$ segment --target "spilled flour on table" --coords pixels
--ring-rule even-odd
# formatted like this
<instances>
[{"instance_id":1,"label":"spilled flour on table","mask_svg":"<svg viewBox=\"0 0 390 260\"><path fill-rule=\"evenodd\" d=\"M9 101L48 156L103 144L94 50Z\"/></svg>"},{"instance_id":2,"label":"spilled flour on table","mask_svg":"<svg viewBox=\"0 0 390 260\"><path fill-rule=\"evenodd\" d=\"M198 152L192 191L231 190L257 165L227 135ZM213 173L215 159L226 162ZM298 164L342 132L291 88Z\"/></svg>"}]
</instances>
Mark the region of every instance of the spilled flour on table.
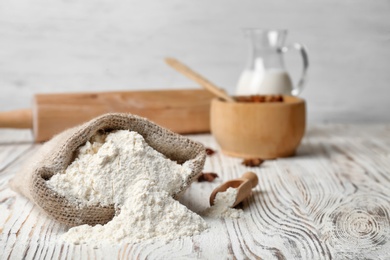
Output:
<instances>
[{"instance_id":1,"label":"spilled flour on table","mask_svg":"<svg viewBox=\"0 0 390 260\"><path fill-rule=\"evenodd\" d=\"M149 146L139 133L122 130L108 134L105 140L97 140L92 143L88 142L80 148L78 156L68 168L61 174L55 174L51 179L47 181L47 185L58 193L68 198L72 202L84 206L99 204L103 206L114 204L120 211L113 219L106 224L93 226L83 225L71 228L63 237L66 241L77 244L84 243L99 244L103 242L114 243L136 243L144 240L157 238L161 240L169 241L184 236L193 236L208 228L206 222L199 216L171 197L178 191L191 172L190 166L185 163L181 165L169 159Z\"/></svg>"},{"instance_id":2,"label":"spilled flour on table","mask_svg":"<svg viewBox=\"0 0 390 260\"><path fill-rule=\"evenodd\" d=\"M238 190L234 188L230 187L224 192L219 192L217 193L214 201L214 205L202 212L202 215L207 217L216 218L229 218L236 219L242 217L243 213L243 209L236 209L231 207L233 206L236 199Z\"/></svg>"}]
</instances>

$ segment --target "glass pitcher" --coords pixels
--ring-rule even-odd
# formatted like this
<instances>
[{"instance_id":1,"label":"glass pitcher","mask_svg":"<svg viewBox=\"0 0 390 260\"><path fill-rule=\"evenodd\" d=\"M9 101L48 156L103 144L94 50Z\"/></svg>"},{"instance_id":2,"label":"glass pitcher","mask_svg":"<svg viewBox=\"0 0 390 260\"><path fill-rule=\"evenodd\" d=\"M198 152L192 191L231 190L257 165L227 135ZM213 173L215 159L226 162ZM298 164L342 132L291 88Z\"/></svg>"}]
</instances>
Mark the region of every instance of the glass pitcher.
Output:
<instances>
[{"instance_id":1,"label":"glass pitcher","mask_svg":"<svg viewBox=\"0 0 390 260\"><path fill-rule=\"evenodd\" d=\"M303 45L297 43L287 46L284 45L287 34L287 30L270 30L254 29L244 29L245 34L249 39L251 47L250 58L246 67L240 77L236 89L236 95L274 94L297 95L301 93L305 82L308 66L308 56L306 50ZM285 68L283 55L290 49L295 49L301 52L303 60L303 71L300 79L297 84L294 86L288 73Z\"/></svg>"}]
</instances>

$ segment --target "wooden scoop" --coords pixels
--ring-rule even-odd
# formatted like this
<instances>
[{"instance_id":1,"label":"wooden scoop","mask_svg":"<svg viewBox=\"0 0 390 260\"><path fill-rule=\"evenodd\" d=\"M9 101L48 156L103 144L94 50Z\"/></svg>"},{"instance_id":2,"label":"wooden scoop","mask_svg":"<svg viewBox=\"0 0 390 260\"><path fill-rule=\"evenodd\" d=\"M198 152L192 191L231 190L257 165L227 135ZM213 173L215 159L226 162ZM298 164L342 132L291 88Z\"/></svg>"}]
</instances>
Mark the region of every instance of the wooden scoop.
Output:
<instances>
[{"instance_id":1,"label":"wooden scoop","mask_svg":"<svg viewBox=\"0 0 390 260\"><path fill-rule=\"evenodd\" d=\"M217 86L199 74L194 71L184 64L173 58L165 58L165 62L170 66L185 76L201 85L201 86L215 95L220 98L228 102L235 102L235 100L230 96L222 89Z\"/></svg>"},{"instance_id":2,"label":"wooden scoop","mask_svg":"<svg viewBox=\"0 0 390 260\"><path fill-rule=\"evenodd\" d=\"M239 178L227 181L216 188L213 191L210 196L210 206L214 205L214 201L217 193L220 192L224 192L229 188L235 188L238 190L236 199L232 207L236 206L245 199L250 196L252 192L252 188L254 188L258 183L258 178L256 174L252 172L246 172Z\"/></svg>"}]
</instances>

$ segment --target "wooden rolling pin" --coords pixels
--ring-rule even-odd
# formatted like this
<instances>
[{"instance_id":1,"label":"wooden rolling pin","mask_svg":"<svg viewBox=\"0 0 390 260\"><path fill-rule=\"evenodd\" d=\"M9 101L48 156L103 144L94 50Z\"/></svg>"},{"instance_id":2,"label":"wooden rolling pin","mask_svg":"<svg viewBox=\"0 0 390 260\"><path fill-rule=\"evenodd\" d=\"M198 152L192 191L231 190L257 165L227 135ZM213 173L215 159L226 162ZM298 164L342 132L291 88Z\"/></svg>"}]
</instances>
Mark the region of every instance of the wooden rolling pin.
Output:
<instances>
[{"instance_id":1,"label":"wooden rolling pin","mask_svg":"<svg viewBox=\"0 0 390 260\"><path fill-rule=\"evenodd\" d=\"M0 128L29 128L33 129L34 138L36 142L46 141L56 134L68 128L87 121L102 114L112 112L125 112L134 114L145 117L154 122L175 132L183 134L209 132L210 128L209 117L210 101L214 96L205 90L161 90L157 91L139 91L117 92L89 93L57 94L39 94L34 97L32 109L18 110L6 112L0 112Z\"/></svg>"}]
</instances>

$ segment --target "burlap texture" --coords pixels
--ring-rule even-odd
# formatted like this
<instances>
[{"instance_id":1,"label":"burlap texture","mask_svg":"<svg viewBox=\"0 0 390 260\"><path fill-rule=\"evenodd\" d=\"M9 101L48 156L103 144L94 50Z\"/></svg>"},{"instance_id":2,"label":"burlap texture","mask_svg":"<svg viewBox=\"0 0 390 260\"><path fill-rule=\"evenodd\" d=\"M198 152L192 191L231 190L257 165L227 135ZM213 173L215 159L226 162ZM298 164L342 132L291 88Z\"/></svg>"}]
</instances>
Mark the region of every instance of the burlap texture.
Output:
<instances>
[{"instance_id":1,"label":"burlap texture","mask_svg":"<svg viewBox=\"0 0 390 260\"><path fill-rule=\"evenodd\" d=\"M103 115L75 128L69 129L54 137L42 146L30 160L25 165L25 166L10 182L11 187L34 202L48 214L57 220L67 225L72 226L83 224L93 225L106 223L114 217L115 213L114 205L106 207L96 206L83 207L70 203L67 199L47 187L46 180L50 179L54 174L61 172L74 160L75 153L78 148L84 144L94 135L99 131L109 131L122 129L126 129L137 132L142 135L149 145L170 159L182 163L188 161L192 170L186 181L182 185L180 189L175 192L176 196L185 190L202 171L206 157L204 148L201 144L163 128L143 118L129 114L112 113Z\"/></svg>"}]
</instances>

